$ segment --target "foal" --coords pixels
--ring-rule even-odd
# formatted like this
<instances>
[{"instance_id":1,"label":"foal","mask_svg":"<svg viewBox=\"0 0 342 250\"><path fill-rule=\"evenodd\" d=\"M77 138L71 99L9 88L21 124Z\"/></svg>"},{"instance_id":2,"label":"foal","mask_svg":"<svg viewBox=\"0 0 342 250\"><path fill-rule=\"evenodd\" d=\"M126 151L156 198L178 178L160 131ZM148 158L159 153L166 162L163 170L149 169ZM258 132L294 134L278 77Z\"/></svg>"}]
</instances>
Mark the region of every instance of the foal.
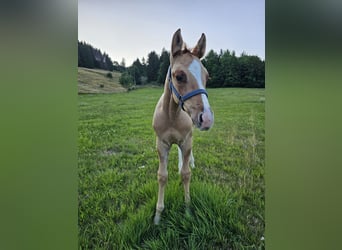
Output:
<instances>
[{"instance_id":1,"label":"foal","mask_svg":"<svg viewBox=\"0 0 342 250\"><path fill-rule=\"evenodd\" d=\"M213 123L214 118L208 100L208 96L205 87L208 77L208 73L199 59L205 54L206 42L206 38L203 33L196 46L190 51L184 46L180 28L173 34L170 58L170 67L165 82L164 91L157 104L155 110L152 124L156 134L156 142L159 159L158 181L159 185L158 200L156 206L156 213L154 219L154 224L159 224L161 213L164 208L164 191L168 176L167 167L168 155L172 144L178 144L179 162L179 169L184 187L185 197L185 203L188 205L190 201L190 193L189 189L191 174L188 162L194 167L194 162L192 154L192 129L193 125L203 131L210 129Z\"/></svg>"}]
</instances>

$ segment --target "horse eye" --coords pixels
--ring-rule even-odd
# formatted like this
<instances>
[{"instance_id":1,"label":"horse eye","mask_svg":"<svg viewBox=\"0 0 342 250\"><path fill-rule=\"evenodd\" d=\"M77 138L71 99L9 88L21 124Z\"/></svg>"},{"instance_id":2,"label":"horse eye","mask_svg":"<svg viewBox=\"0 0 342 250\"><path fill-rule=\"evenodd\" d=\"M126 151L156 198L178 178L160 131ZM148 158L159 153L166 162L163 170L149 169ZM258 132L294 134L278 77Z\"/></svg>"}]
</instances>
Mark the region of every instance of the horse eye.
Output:
<instances>
[{"instance_id":1,"label":"horse eye","mask_svg":"<svg viewBox=\"0 0 342 250\"><path fill-rule=\"evenodd\" d=\"M175 76L176 80L180 83L186 83L187 79L186 74L182 71L178 71L180 72L176 72Z\"/></svg>"}]
</instances>

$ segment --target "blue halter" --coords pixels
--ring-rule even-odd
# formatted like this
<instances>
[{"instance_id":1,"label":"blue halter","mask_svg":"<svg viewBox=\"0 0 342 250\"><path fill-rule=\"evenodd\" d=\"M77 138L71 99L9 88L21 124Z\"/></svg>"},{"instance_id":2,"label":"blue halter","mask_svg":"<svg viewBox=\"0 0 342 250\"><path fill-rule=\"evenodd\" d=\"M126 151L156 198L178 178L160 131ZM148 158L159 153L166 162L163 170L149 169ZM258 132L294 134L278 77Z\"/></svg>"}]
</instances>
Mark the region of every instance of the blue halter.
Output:
<instances>
[{"instance_id":1,"label":"blue halter","mask_svg":"<svg viewBox=\"0 0 342 250\"><path fill-rule=\"evenodd\" d=\"M188 93L183 96L182 97L174 86L172 82L171 70L171 66L169 66L168 73L169 81L169 85L171 93L173 92L179 101L179 103L178 103L185 112L184 106L184 102L192 97L201 94L205 94L208 98L208 94L206 90L204 89L197 89Z\"/></svg>"}]
</instances>

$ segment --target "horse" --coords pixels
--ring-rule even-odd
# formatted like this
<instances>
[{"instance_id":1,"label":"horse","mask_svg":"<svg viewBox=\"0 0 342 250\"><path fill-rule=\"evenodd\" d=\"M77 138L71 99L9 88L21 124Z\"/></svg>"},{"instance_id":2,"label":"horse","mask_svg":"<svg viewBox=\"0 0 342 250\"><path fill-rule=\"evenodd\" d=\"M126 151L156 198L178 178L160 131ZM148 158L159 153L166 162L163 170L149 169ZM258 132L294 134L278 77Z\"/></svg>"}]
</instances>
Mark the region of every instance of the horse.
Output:
<instances>
[{"instance_id":1,"label":"horse","mask_svg":"<svg viewBox=\"0 0 342 250\"><path fill-rule=\"evenodd\" d=\"M170 64L165 81L164 87L164 91L155 107L152 124L156 137L156 146L159 158L159 168L157 174L159 186L154 222L157 226L160 221L162 211L164 210L164 192L168 177L167 165L169 150L174 143L178 146L178 151L179 161L178 166L184 188L185 202L187 208L190 202L190 185L191 173L189 163L194 168L194 159L192 151L192 133L194 125L202 131L207 131L212 127L214 120L214 115L210 107L208 99L208 94L205 88L209 75L206 69L201 62L200 59L204 56L206 47L206 37L203 32L195 47L191 50L188 49L183 41L180 28L174 34L172 38L170 58Z\"/></svg>"}]
</instances>

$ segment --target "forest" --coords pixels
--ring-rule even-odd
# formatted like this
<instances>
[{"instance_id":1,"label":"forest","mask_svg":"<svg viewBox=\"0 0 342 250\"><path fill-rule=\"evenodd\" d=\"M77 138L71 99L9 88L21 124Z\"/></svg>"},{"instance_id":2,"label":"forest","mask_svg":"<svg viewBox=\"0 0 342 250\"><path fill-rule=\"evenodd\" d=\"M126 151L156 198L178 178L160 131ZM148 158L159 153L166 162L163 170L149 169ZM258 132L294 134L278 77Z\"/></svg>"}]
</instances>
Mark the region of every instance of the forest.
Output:
<instances>
[{"instance_id":1,"label":"forest","mask_svg":"<svg viewBox=\"0 0 342 250\"><path fill-rule=\"evenodd\" d=\"M118 61L114 61L105 53L84 42L78 41L78 67L97 68L112 71L117 71L121 72L120 83L126 87L149 84L160 85L164 84L165 79L169 65L170 52L164 49L158 54L154 51L148 53L146 61L144 57L140 60L138 57L130 66L126 67L124 57L119 65ZM254 55L249 55L244 52L237 56L234 51L226 50L220 50L218 53L211 49L202 60L203 65L207 68L210 76L206 86L210 88L233 87L265 88L265 61Z\"/></svg>"}]
</instances>

